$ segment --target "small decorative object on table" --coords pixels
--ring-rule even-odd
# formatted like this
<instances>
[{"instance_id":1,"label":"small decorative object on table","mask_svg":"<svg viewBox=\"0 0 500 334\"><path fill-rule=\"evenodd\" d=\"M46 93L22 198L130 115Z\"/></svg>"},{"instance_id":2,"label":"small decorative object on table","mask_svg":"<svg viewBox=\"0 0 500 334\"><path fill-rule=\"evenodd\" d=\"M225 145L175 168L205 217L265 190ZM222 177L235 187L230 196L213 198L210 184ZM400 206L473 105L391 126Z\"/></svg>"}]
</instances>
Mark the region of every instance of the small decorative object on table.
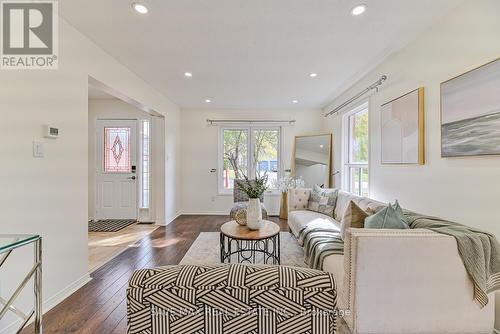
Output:
<instances>
[{"instance_id":1,"label":"small decorative object on table","mask_svg":"<svg viewBox=\"0 0 500 334\"><path fill-rule=\"evenodd\" d=\"M235 216L235 220L238 224L243 226L247 224L247 209L245 208L241 208L237 210Z\"/></svg>"},{"instance_id":2,"label":"small decorative object on table","mask_svg":"<svg viewBox=\"0 0 500 334\"><path fill-rule=\"evenodd\" d=\"M280 190L281 194L280 215L280 219L288 219L288 202L287 197L289 189L302 188L304 187L304 181L302 177L296 178L291 177L293 176L288 175L274 182L274 187L279 190Z\"/></svg>"},{"instance_id":3,"label":"small decorative object on table","mask_svg":"<svg viewBox=\"0 0 500 334\"><path fill-rule=\"evenodd\" d=\"M237 180L234 182L238 182L238 185L241 189L249 198L249 200L246 217L246 221L248 228L252 230L256 230L261 227L262 215L262 211L261 207L260 198L267 189L267 182L268 178L266 174L264 176L258 177L254 180L249 180L247 176L244 176L244 180Z\"/></svg>"}]
</instances>

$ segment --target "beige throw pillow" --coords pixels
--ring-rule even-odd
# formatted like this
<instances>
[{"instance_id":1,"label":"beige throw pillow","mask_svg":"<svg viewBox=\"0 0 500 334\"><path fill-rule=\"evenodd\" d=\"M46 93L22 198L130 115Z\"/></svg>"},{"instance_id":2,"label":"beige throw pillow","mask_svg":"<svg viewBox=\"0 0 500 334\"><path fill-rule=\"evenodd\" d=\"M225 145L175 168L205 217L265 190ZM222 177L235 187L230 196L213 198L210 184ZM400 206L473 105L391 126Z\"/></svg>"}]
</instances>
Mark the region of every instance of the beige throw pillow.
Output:
<instances>
[{"instance_id":1,"label":"beige throw pillow","mask_svg":"<svg viewBox=\"0 0 500 334\"><path fill-rule=\"evenodd\" d=\"M347 229L351 228L364 228L364 221L370 214L364 211L357 205L351 200L345 211L341 221L341 236L342 240L344 240Z\"/></svg>"},{"instance_id":2,"label":"beige throw pillow","mask_svg":"<svg viewBox=\"0 0 500 334\"><path fill-rule=\"evenodd\" d=\"M308 210L317 212L333 217L333 215L338 195L338 189L324 189L316 185L314 185L309 198L308 206Z\"/></svg>"}]
</instances>

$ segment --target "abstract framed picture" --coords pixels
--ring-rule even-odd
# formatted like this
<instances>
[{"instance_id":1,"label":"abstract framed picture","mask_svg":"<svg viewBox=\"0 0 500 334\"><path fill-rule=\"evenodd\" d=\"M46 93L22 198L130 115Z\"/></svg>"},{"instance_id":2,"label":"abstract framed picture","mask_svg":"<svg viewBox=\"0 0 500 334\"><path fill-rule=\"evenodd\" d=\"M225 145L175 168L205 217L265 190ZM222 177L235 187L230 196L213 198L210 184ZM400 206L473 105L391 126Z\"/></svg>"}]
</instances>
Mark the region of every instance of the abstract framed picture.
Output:
<instances>
[{"instance_id":1,"label":"abstract framed picture","mask_svg":"<svg viewBox=\"0 0 500 334\"><path fill-rule=\"evenodd\" d=\"M500 155L500 58L449 80L441 83L441 157L458 157L492 155Z\"/></svg>"},{"instance_id":2,"label":"abstract framed picture","mask_svg":"<svg viewBox=\"0 0 500 334\"><path fill-rule=\"evenodd\" d=\"M424 88L420 87L381 106L381 164L425 164L424 132Z\"/></svg>"}]
</instances>

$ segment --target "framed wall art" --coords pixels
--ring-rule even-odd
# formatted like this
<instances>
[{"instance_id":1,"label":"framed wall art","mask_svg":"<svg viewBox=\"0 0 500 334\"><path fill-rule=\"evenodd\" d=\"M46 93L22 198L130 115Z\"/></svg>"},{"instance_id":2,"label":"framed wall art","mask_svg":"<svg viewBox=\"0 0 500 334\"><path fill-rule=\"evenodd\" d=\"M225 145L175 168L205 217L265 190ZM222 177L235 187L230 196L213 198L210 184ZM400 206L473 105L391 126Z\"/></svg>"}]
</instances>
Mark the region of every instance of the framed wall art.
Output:
<instances>
[{"instance_id":1,"label":"framed wall art","mask_svg":"<svg viewBox=\"0 0 500 334\"><path fill-rule=\"evenodd\" d=\"M457 157L491 155L500 155L500 58L491 62L444 82L441 85L441 147L442 157Z\"/></svg>"},{"instance_id":2,"label":"framed wall art","mask_svg":"<svg viewBox=\"0 0 500 334\"><path fill-rule=\"evenodd\" d=\"M420 87L381 106L381 160L382 164L425 164L424 137L424 88Z\"/></svg>"}]
</instances>

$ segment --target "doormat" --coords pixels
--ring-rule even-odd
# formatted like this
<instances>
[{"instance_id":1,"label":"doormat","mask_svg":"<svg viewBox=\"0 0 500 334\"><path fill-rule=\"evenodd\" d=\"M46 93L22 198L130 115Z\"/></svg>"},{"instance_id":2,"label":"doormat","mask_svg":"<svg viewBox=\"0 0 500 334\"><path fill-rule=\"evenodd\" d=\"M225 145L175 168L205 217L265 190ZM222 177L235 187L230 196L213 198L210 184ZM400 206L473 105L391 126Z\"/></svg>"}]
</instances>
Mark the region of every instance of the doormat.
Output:
<instances>
[{"instance_id":1,"label":"doormat","mask_svg":"<svg viewBox=\"0 0 500 334\"><path fill-rule=\"evenodd\" d=\"M88 232L116 232L121 230L124 228L137 222L137 220L131 219L105 219L107 220L91 221L88 224Z\"/></svg>"},{"instance_id":2,"label":"doormat","mask_svg":"<svg viewBox=\"0 0 500 334\"><path fill-rule=\"evenodd\" d=\"M155 224L155 222L151 221L138 221L138 224L149 225Z\"/></svg>"}]
</instances>

